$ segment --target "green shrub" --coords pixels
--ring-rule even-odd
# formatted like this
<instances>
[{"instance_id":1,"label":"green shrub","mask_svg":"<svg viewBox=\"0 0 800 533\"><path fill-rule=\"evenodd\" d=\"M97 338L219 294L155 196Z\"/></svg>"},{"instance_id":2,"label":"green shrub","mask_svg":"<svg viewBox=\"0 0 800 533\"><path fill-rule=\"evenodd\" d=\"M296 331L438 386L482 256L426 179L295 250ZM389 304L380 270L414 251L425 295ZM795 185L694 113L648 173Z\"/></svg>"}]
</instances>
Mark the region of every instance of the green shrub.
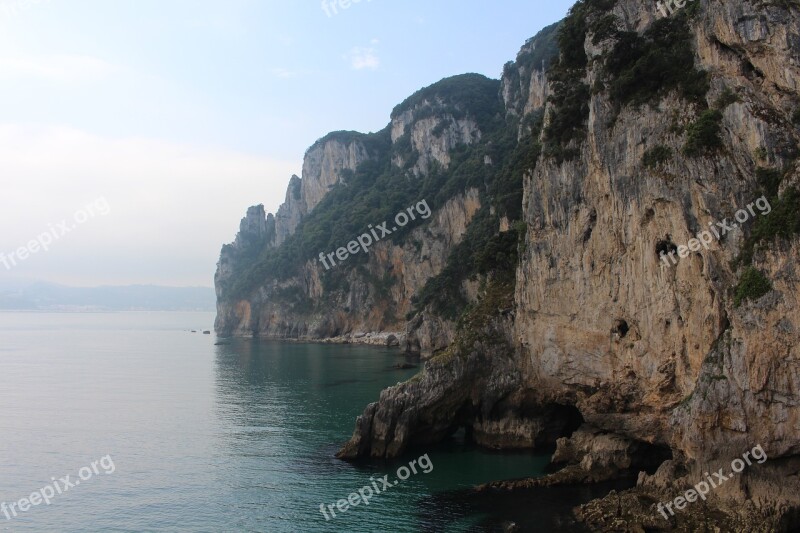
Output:
<instances>
[{"instance_id":1,"label":"green shrub","mask_svg":"<svg viewBox=\"0 0 800 533\"><path fill-rule=\"evenodd\" d=\"M757 247L762 244L772 242L776 239L789 240L800 233L800 192L794 187L789 188L779 197L779 192L781 184L786 175L793 169L790 164L783 171L771 168L757 168L756 177L761 193L768 200L771 210L768 214L760 216L756 219L752 230L743 243L741 252L735 264L747 266L751 265Z\"/></svg>"},{"instance_id":2,"label":"green shrub","mask_svg":"<svg viewBox=\"0 0 800 533\"><path fill-rule=\"evenodd\" d=\"M555 158L557 162L573 159L579 152L574 148L566 148L571 142L582 140L585 136L585 127L589 114L589 106L591 95L591 88L583 82L588 61L584 47L587 34L589 30L587 19L593 8L595 3L581 0L573 6L559 28L558 39L560 54L558 61L548 69L548 76L552 90L548 100L554 105L550 121L544 132L545 146L545 154Z\"/></svg>"},{"instance_id":3,"label":"green shrub","mask_svg":"<svg viewBox=\"0 0 800 533\"><path fill-rule=\"evenodd\" d=\"M592 43L596 45L609 38L616 36L618 32L617 28L620 23L619 18L615 15L608 13L596 18L589 26L589 31L593 34Z\"/></svg>"},{"instance_id":4,"label":"green shrub","mask_svg":"<svg viewBox=\"0 0 800 533\"><path fill-rule=\"evenodd\" d=\"M418 111L415 120L419 120L428 116L440 115L444 110L453 115L457 120L463 118L468 114L474 118L482 130L489 129L489 125L502 108L498 109L496 93L499 89L498 81L491 79L479 74L463 74L444 79L419 91L394 108L391 115L393 119L410 109L421 106L426 100L429 104Z\"/></svg>"},{"instance_id":5,"label":"green shrub","mask_svg":"<svg viewBox=\"0 0 800 533\"><path fill-rule=\"evenodd\" d=\"M777 199L780 186L784 176L784 173L777 169L773 169L760 167L756 171L756 181L769 199Z\"/></svg>"},{"instance_id":6,"label":"green shrub","mask_svg":"<svg viewBox=\"0 0 800 533\"><path fill-rule=\"evenodd\" d=\"M577 154L577 150L566 148L573 141L584 140L586 132L585 127L590 111L589 106L591 94L589 86L577 79L571 73L562 77L558 77L553 80L553 93L548 100L554 104L555 108L545 132L546 151L547 155L555 157L558 162L573 159Z\"/></svg>"},{"instance_id":7,"label":"green shrub","mask_svg":"<svg viewBox=\"0 0 800 533\"><path fill-rule=\"evenodd\" d=\"M673 153L672 149L663 145L659 145L646 151L643 157L643 163L646 168L654 168L667 161L671 158Z\"/></svg>"},{"instance_id":8,"label":"green shrub","mask_svg":"<svg viewBox=\"0 0 800 533\"><path fill-rule=\"evenodd\" d=\"M729 88L726 87L717 99L715 103L715 107L722 110L728 106L739 101L739 98L737 94Z\"/></svg>"},{"instance_id":9,"label":"green shrub","mask_svg":"<svg viewBox=\"0 0 800 533\"><path fill-rule=\"evenodd\" d=\"M616 4L616 0L579 0L570 10L558 30L559 60L548 69L548 76L552 90L549 100L553 105L551 119L544 133L545 143L544 153L558 162L574 159L580 151L575 147L568 147L572 142L579 142L585 138L592 89L584 82L588 60L585 49L586 36L592 31L596 40L616 35L617 19L608 13Z\"/></svg>"},{"instance_id":10,"label":"green shrub","mask_svg":"<svg viewBox=\"0 0 800 533\"><path fill-rule=\"evenodd\" d=\"M753 229L743 244L741 254L736 263L743 265L751 265L757 246L763 243L768 243L778 239L787 240L792 238L800 233L800 192L792 186L780 198L774 197L770 199L771 212L767 215L759 216L754 223Z\"/></svg>"},{"instance_id":11,"label":"green shrub","mask_svg":"<svg viewBox=\"0 0 800 533\"><path fill-rule=\"evenodd\" d=\"M745 300L755 301L768 293L772 290L772 284L760 271L752 267L748 267L743 274L738 285L735 290L735 303L736 307L740 306Z\"/></svg>"},{"instance_id":12,"label":"green shrub","mask_svg":"<svg viewBox=\"0 0 800 533\"><path fill-rule=\"evenodd\" d=\"M563 20L558 32L558 45L560 52L558 67L562 69L584 69L588 63L588 59L586 55L584 46L588 30L587 21L587 11L585 2L579 1L570 10L567 17Z\"/></svg>"},{"instance_id":13,"label":"green shrub","mask_svg":"<svg viewBox=\"0 0 800 533\"><path fill-rule=\"evenodd\" d=\"M522 213L523 179L524 174L535 167L542 150L535 140L541 132L541 121L534 121L532 134L518 142L515 128L508 128L497 134L486 143L490 148L488 154L499 168L488 185L490 202L484 204L472 220L462 241L451 251L445 267L440 274L429 280L413 300L414 310L410 316L430 305L434 311L447 318L454 319L461 315L467 304L461 292L463 281L478 276L487 276L514 284L520 246L524 240L526 225L521 221ZM499 234L500 219L503 215L512 221L512 230ZM480 151L468 157L482 161L484 154ZM452 164L456 164L466 154L456 154ZM484 166L481 171L484 176L486 171Z\"/></svg>"},{"instance_id":14,"label":"green shrub","mask_svg":"<svg viewBox=\"0 0 800 533\"><path fill-rule=\"evenodd\" d=\"M703 112L699 118L687 128L688 137L683 152L689 156L697 156L704 152L715 150L722 146L722 141L720 137L721 122L723 117L721 111L714 109L710 109Z\"/></svg>"},{"instance_id":15,"label":"green shrub","mask_svg":"<svg viewBox=\"0 0 800 533\"><path fill-rule=\"evenodd\" d=\"M695 69L692 34L686 13L682 12L671 17L658 20L640 36L635 32L618 32L616 46L605 56L604 75L609 80L611 100L621 106L632 104L636 106L654 102L673 90L678 90L682 97L689 101L705 106L704 99L709 87L707 72Z\"/></svg>"}]
</instances>

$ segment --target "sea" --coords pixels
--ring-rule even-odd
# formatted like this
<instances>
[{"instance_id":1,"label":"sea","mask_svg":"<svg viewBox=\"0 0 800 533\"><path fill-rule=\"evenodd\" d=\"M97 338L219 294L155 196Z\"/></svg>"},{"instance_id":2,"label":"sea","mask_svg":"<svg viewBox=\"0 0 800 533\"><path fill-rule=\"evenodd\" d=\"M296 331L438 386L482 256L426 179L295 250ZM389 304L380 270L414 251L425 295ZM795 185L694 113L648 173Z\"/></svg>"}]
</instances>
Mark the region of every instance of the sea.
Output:
<instances>
[{"instance_id":1,"label":"sea","mask_svg":"<svg viewBox=\"0 0 800 533\"><path fill-rule=\"evenodd\" d=\"M268 341L256 339L220 339L203 331L212 329L213 313L165 312L75 313L0 312L0 532L447 532L502 531L514 523L519 531L582 530L569 521L571 507L593 496L588 488L575 488L516 495L493 494L476 498L471 488L487 481L544 475L550 454L529 452L503 453L477 448L457 434L446 442L412 450L397 460L350 463L336 459L334 454L352 435L356 418L385 388L411 378L420 368L398 369L398 363L414 362L396 348ZM361 490L368 499L354 498Z\"/></svg>"}]
</instances>

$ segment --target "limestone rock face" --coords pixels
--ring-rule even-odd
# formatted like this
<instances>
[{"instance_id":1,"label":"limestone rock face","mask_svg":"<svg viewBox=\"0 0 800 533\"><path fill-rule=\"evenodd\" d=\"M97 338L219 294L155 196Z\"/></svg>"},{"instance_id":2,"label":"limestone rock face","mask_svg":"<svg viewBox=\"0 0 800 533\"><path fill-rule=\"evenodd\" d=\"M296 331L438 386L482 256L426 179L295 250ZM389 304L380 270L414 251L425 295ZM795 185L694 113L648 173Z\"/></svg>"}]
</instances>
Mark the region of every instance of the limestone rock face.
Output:
<instances>
[{"instance_id":1,"label":"limestone rock face","mask_svg":"<svg viewBox=\"0 0 800 533\"><path fill-rule=\"evenodd\" d=\"M342 181L344 172L355 171L357 167L372 156L362 140L366 135L346 132L331 134L319 140L306 152L303 165L302 178L294 175L290 179L284 203L279 208L274 217L274 227L275 237L269 244L273 247L278 247L292 234L303 219L312 211L334 186Z\"/></svg>"},{"instance_id":2,"label":"limestone rock face","mask_svg":"<svg viewBox=\"0 0 800 533\"><path fill-rule=\"evenodd\" d=\"M454 323L425 312L407 324L407 317L414 307L412 300L429 280L445 269L451 252L460 242L484 202L488 188L478 180L446 175L454 148L478 144L484 136L481 125L497 131L502 108L498 82L475 74L452 77L419 92L397 107L388 126L379 133L334 132L316 142L306 153L301 177L292 176L285 200L271 223L274 235L261 250L225 247L219 263L217 278L218 305L217 332L223 336L234 335L376 344L375 339L394 336L393 344L427 356L447 346L454 339ZM362 194L373 199L368 206L355 205L360 225L351 236L338 235L335 227L329 231L343 241L335 246L345 246L363 232L374 231L383 220L365 220L359 213L375 207L374 192L364 180L363 168L397 182L398 191L379 191L388 198L409 197L408 183L415 181L422 187L433 168L438 172L425 190L430 197L413 199L436 210L408 225L403 236L383 239L369 247L368 258L338 266L335 273L329 273L315 254L335 250L301 251L310 256L298 258L296 252L325 231L285 243L304 222L326 221L332 205L319 206L333 188L342 193L353 184L353 197ZM269 260L291 248L291 266L259 268ZM474 282L465 283L464 291L466 298L475 297ZM448 185L447 196L441 194L437 184ZM479 101L479 111L469 108L468 102ZM488 154L483 159L487 168L492 162Z\"/></svg>"},{"instance_id":3,"label":"limestone rock face","mask_svg":"<svg viewBox=\"0 0 800 533\"><path fill-rule=\"evenodd\" d=\"M437 113L433 116L428 116L432 109L443 107L440 101L425 101L392 118L391 129L392 142L397 143L403 140L410 143L412 149L418 156L411 170L416 175L428 174L433 161L447 169L451 160L451 151L459 145L471 145L481 140L481 132L475 120L469 117L457 118L450 112ZM394 159L394 165L402 167L407 163L407 158L399 156ZM426 118L416 118L424 114Z\"/></svg>"},{"instance_id":4,"label":"limestone rock face","mask_svg":"<svg viewBox=\"0 0 800 533\"><path fill-rule=\"evenodd\" d=\"M303 173L300 195L303 214L307 214L316 207L334 185L340 182L344 171L355 171L358 166L370 157L368 151L363 142L356 137L352 138L340 139L334 135L319 141L309 149L304 158Z\"/></svg>"},{"instance_id":5,"label":"limestone rock face","mask_svg":"<svg viewBox=\"0 0 800 533\"><path fill-rule=\"evenodd\" d=\"M419 314L407 324L406 345L406 352L420 354L423 358L427 358L451 345L455 337L455 330L451 322L436 315L429 310Z\"/></svg>"},{"instance_id":6,"label":"limestone rock face","mask_svg":"<svg viewBox=\"0 0 800 533\"><path fill-rule=\"evenodd\" d=\"M501 82L503 99L508 113L514 116L523 118L537 111L545 108L549 94L549 86L545 72L547 66L556 54L555 41L559 24L555 24L543 30L535 37L527 41L518 54L515 62L506 64ZM521 130L525 129L521 124Z\"/></svg>"},{"instance_id":7,"label":"limestone rock face","mask_svg":"<svg viewBox=\"0 0 800 533\"><path fill-rule=\"evenodd\" d=\"M697 20L697 65L711 73L710 106L726 87L736 92L739 101L724 108L721 131L724 150L699 159L677 155L656 171L643 167L642 154L659 142L680 155L685 136L674 132L664 117L680 117L689 111L685 102L669 96L656 107L624 108L617 117L601 94L591 98L588 137L577 160L560 164L544 159L526 181L525 213L528 226L527 241L517 280L517 337L525 355L523 372L528 383L548 400L574 403L588 422L637 440L673 446L692 458L708 458L740 448L747 442L774 442L774 454L797 453L800 435L789 437L787 427L796 423L797 377L788 361L797 356L797 284L787 273L794 269L795 247L759 255L756 266L772 280L776 290L760 301L735 308L730 291L738 276L731 265L741 250L744 234L741 229L663 269L656 251L660 240L686 244L700 232L757 200L756 167L790 164L785 147L797 145L797 131L785 117L798 97L789 93L798 74L792 58L800 57L800 42L797 12L748 2L710 3ZM637 2L619 2L614 10L628 28L642 24ZM762 161L755 155L759 147L767 154Z\"/></svg>"},{"instance_id":8,"label":"limestone rock face","mask_svg":"<svg viewBox=\"0 0 800 533\"><path fill-rule=\"evenodd\" d=\"M574 471L585 477L599 464L611 477L630 467L631 447L651 445L659 451L669 450L680 467L680 478L657 487L643 487L639 496L677 487L761 444L771 466L755 470L716 493L723 501L749 502L746 514L708 524L783 531L782 513L800 508L794 475L789 488L778 488L781 469L795 468L794 456L800 454L800 283L796 271L800 248L797 240L773 241L756 250L752 265L770 281L773 290L737 307L733 297L743 269L736 263L757 218L766 216L766 210L752 212L738 227L705 247L692 247L676 264L663 265L658 252L667 244L688 245L700 233L751 208L763 193L757 169L787 169L780 193L800 182L797 160L800 132L790 117L799 106L800 12L788 3L703 1L692 25L696 67L709 73L708 108L721 107L720 136L722 149L692 157L683 153L688 127L703 110L671 93L652 105L616 107L606 91L595 91L590 100L586 137L576 142L577 158L561 161L544 157L525 179L524 221L528 228L517 273L511 346L515 348L505 355L477 344L466 348L447 373L430 363L415 382L387 390L367 410L342 456L390 456L410 444L420 444L422 430L435 426L436 438L455 426L473 428L477 440L492 446L491 434L512 447L536 434L534 418L556 405L574 407L589 428L569 440L559 441L556 457L573 463ZM512 64L504 73L503 93L509 113L523 116L548 99L548 85L539 75L523 76ZM642 32L658 18L653 2L618 0L612 10L622 30ZM622 524L618 518L605 520L602 509L583 509L598 531L643 531L643 527L665 527L652 516ZM642 163L646 151L662 145L674 155L655 167ZM486 376L506 367L514 377L508 387L485 387ZM484 409L496 409L499 404L518 414L515 422L481 418ZM606 53L613 42L584 43L588 57ZM601 62L588 63L586 85L592 86L601 77ZM608 496L609 516L620 516L620 498ZM470 398L465 392L484 387L488 392ZM732 92L735 98L719 105L720 97ZM753 517L771 516L762 525Z\"/></svg>"},{"instance_id":9,"label":"limestone rock face","mask_svg":"<svg viewBox=\"0 0 800 533\"><path fill-rule=\"evenodd\" d=\"M222 284L230 278L233 272L233 263L239 258L261 248L274 245L276 230L275 218L271 215L266 215L263 204L249 208L245 217L240 224L240 230L232 244L223 247L215 278L217 295L219 299L222 295L220 288Z\"/></svg>"},{"instance_id":10,"label":"limestone rock face","mask_svg":"<svg viewBox=\"0 0 800 533\"><path fill-rule=\"evenodd\" d=\"M386 240L378 243L369 250L369 259L364 268L347 270L348 291L333 294L325 290L321 281L323 266L317 261L309 260L303 268L301 276L263 287L249 299L231 303L218 303L217 331L222 335L318 340L347 336L347 341L372 344L367 332L388 332L403 338L403 347L407 346L405 317L412 309L411 299L430 278L442 271L452 248L460 242L469 224L481 205L478 190L472 189L453 198L435 212L401 244ZM327 312L309 312L301 306L288 305L284 296L295 292L327 303ZM454 336L451 323L439 323L439 332L436 337L425 337L424 349L428 349L429 344L444 345ZM378 294L369 280L388 276L394 281L386 294ZM220 262L219 272L229 271L228 259ZM361 338L351 334L357 332L366 333ZM424 318L419 327L427 328Z\"/></svg>"},{"instance_id":11,"label":"limestone rock face","mask_svg":"<svg viewBox=\"0 0 800 533\"><path fill-rule=\"evenodd\" d=\"M475 413L483 413L488 418L498 399L506 397L520 386L520 376L512 359L498 357L504 352L502 345L476 344L477 349L466 352L447 351L427 361L422 372L411 380L383 391L378 402L369 405L357 420L353 436L338 454L339 458L352 459L364 456L393 458L401 454L409 447L438 442L475 417ZM527 430L517 423L515 429L509 429L508 434L515 433L514 439L529 439L528 444L532 442L539 428L530 428L531 424ZM507 319L492 325L491 329L502 335L509 335L511 322ZM476 423L477 430L499 426L502 422L481 421Z\"/></svg>"},{"instance_id":12,"label":"limestone rock face","mask_svg":"<svg viewBox=\"0 0 800 533\"><path fill-rule=\"evenodd\" d=\"M274 245L276 247L281 245L294 231L300 223L307 212L306 206L302 194L302 181L298 176L294 175L291 179L287 191L285 201L280 207L275 215L275 221L276 237Z\"/></svg>"},{"instance_id":13,"label":"limestone rock face","mask_svg":"<svg viewBox=\"0 0 800 533\"><path fill-rule=\"evenodd\" d=\"M328 193L332 187L341 182L344 171L354 171L360 164L369 159L370 155L360 135L343 135L331 134L315 143L306 153L303 164L302 179L297 176L292 176L287 190L285 202L281 206L276 214L276 237L274 246L279 246L293 233L304 217L310 213Z\"/></svg>"}]
</instances>

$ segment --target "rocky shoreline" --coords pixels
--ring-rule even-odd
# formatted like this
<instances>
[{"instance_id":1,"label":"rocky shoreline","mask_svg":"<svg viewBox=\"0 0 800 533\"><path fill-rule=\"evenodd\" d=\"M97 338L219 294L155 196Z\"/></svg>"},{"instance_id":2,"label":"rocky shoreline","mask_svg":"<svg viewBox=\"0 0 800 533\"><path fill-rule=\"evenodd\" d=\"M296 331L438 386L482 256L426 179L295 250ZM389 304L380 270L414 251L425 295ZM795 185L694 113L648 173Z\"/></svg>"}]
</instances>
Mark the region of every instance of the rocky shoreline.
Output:
<instances>
[{"instance_id":1,"label":"rocky shoreline","mask_svg":"<svg viewBox=\"0 0 800 533\"><path fill-rule=\"evenodd\" d=\"M322 339L309 341L330 344L355 344L375 346L396 347L400 347L404 345L406 337L405 333L395 332L387 332L379 331L377 332L356 332L344 335Z\"/></svg>"},{"instance_id":2,"label":"rocky shoreline","mask_svg":"<svg viewBox=\"0 0 800 533\"><path fill-rule=\"evenodd\" d=\"M360 332L333 337L319 338L289 338L280 336L266 335L255 335L247 336L241 335L233 337L218 337L222 339L245 338L269 340L297 343L324 344L342 344L365 345L369 346L397 348L401 347L405 341L406 337L404 333L379 331L381 332Z\"/></svg>"}]
</instances>

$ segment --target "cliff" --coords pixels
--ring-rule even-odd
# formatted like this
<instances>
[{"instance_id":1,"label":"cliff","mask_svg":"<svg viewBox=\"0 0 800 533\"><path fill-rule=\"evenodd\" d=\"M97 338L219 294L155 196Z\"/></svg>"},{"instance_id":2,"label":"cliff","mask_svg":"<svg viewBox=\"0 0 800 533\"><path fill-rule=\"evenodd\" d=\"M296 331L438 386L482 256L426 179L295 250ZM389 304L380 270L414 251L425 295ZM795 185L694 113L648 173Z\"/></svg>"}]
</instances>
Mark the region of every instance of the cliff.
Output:
<instances>
[{"instance_id":1,"label":"cliff","mask_svg":"<svg viewBox=\"0 0 800 533\"><path fill-rule=\"evenodd\" d=\"M554 461L565 468L543 479L498 482L480 490L516 490L537 485L600 481L638 473L636 488L582 506L577 515L595 531L683 530L787 531L800 513L798 375L798 280L800 97L797 84L800 55L800 11L796 2L698 0L664 17L645 0L584 0L575 4L568 17L525 43L515 61L506 64L500 82L473 75L450 78L420 91L393 110L388 128L372 135L340 131L317 142L307 154L302 178L292 178L287 199L275 218L251 208L234 243L223 248L217 274L219 335L398 343L428 359L417 377L384 391L358 418L354 433L339 457L397 457L408 449L441 441L461 429L478 444L497 449L555 449ZM698 510L661 518L656 507L758 445L768 457L713 492ZM431 214L330 270L316 259L423 200Z\"/></svg>"},{"instance_id":2,"label":"cliff","mask_svg":"<svg viewBox=\"0 0 800 533\"><path fill-rule=\"evenodd\" d=\"M379 133L335 132L317 141L306 153L301 177L292 176L284 203L275 215L267 215L261 206L249 209L234 243L223 247L215 279L218 298L217 334L254 337L396 344L428 355L453 341L455 315L444 318L416 300L426 283L442 273L476 216L486 223L479 237L484 242L499 233L507 212L490 205L494 187L485 185L492 175L505 173L504 163L518 139L510 138L498 81L473 74L449 78L420 91L392 110L390 125ZM387 220L391 229L395 215L414 206L432 210L370 246L369 250L331 268L325 257ZM453 290L466 304L474 295L474 283L463 278Z\"/></svg>"},{"instance_id":3,"label":"cliff","mask_svg":"<svg viewBox=\"0 0 800 533\"><path fill-rule=\"evenodd\" d=\"M436 442L462 427L481 444L500 448L557 446L568 468L543 483L593 481L642 470L637 489L587 505L579 514L593 529L606 531L685 530L779 531L788 530L800 508L796 460L798 449L798 322L796 261L800 223L798 183L800 17L797 2L696 2L664 18L653 3L634 0L578 2L559 30L560 57L541 73L527 71L532 42L506 70L501 84L507 115L520 117L518 134L539 120L537 106L545 102L544 125L537 138L544 152L524 178L523 237L513 286L490 282L481 299L501 298L503 305L472 306L462 319L451 347L430 360L417 378L384 391L377 402L367 407L341 457L394 457L410 447ZM671 498L757 445L770 459L743 472L711 495L700 520L691 511L663 520L654 505ZM531 486L532 480L494 486L494 490Z\"/></svg>"}]
</instances>

